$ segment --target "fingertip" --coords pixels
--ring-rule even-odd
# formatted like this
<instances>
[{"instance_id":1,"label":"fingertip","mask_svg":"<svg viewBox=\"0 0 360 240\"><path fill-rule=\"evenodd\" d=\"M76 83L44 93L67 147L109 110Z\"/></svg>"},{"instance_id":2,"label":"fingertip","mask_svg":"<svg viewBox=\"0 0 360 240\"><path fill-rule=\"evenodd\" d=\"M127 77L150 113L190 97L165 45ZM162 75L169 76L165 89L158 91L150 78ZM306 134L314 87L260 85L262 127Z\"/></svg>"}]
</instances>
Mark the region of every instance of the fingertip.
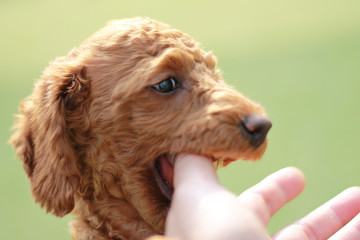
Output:
<instances>
[{"instance_id":1,"label":"fingertip","mask_svg":"<svg viewBox=\"0 0 360 240\"><path fill-rule=\"evenodd\" d=\"M286 168L286 169L289 173L289 174L293 179L298 181L303 187L305 187L306 181L306 179L304 173L298 168L291 166L289 167Z\"/></svg>"},{"instance_id":2,"label":"fingertip","mask_svg":"<svg viewBox=\"0 0 360 240\"><path fill-rule=\"evenodd\" d=\"M191 161L195 159L198 156L186 153L177 153L173 161L173 163L175 171L179 168L181 169L184 165L185 168L188 164L191 164Z\"/></svg>"},{"instance_id":3,"label":"fingertip","mask_svg":"<svg viewBox=\"0 0 360 240\"><path fill-rule=\"evenodd\" d=\"M355 202L360 208L360 187L356 186L354 186L346 189L335 197L334 199L340 199L338 198L345 199L348 201L353 201L355 205Z\"/></svg>"},{"instance_id":4,"label":"fingertip","mask_svg":"<svg viewBox=\"0 0 360 240\"><path fill-rule=\"evenodd\" d=\"M206 156L194 154L188 153L177 153L175 158L175 162L177 161L181 161L185 159L192 159L190 160L197 159L209 159L205 157Z\"/></svg>"},{"instance_id":5,"label":"fingertip","mask_svg":"<svg viewBox=\"0 0 360 240\"><path fill-rule=\"evenodd\" d=\"M179 166L181 165L181 169L183 167L191 167L193 168L200 165L207 165L212 164L211 160L205 157L205 156L187 153L178 153L175 158L174 161L174 165L175 169L180 167Z\"/></svg>"},{"instance_id":6,"label":"fingertip","mask_svg":"<svg viewBox=\"0 0 360 240\"><path fill-rule=\"evenodd\" d=\"M278 171L271 175L270 174L270 179L273 179L284 192L288 201L292 199L301 193L305 187L305 177L302 171L299 169L295 167L287 167Z\"/></svg>"},{"instance_id":7,"label":"fingertip","mask_svg":"<svg viewBox=\"0 0 360 240\"><path fill-rule=\"evenodd\" d=\"M286 167L278 171L279 172L283 171L283 172L288 174L294 177L301 179L305 182L305 176L303 172L298 168L293 166L288 166L290 167Z\"/></svg>"},{"instance_id":8,"label":"fingertip","mask_svg":"<svg viewBox=\"0 0 360 240\"><path fill-rule=\"evenodd\" d=\"M350 194L360 194L360 186L354 186L350 187L344 190L343 192L346 192Z\"/></svg>"},{"instance_id":9,"label":"fingertip","mask_svg":"<svg viewBox=\"0 0 360 240\"><path fill-rule=\"evenodd\" d=\"M297 188L303 190L304 187L306 182L304 173L299 169L295 167L290 166L282 169L274 173L275 177L284 183L291 183L291 186L297 186Z\"/></svg>"},{"instance_id":10,"label":"fingertip","mask_svg":"<svg viewBox=\"0 0 360 240\"><path fill-rule=\"evenodd\" d=\"M354 186L346 189L340 193L335 197L329 202L336 202L340 199L347 201L353 201L359 204L356 204L360 206L360 191L360 187L356 186Z\"/></svg>"},{"instance_id":11,"label":"fingertip","mask_svg":"<svg viewBox=\"0 0 360 240\"><path fill-rule=\"evenodd\" d=\"M212 161L205 156L185 153L178 153L175 159L174 168L174 187L177 188L179 184L183 183L196 184L206 184L208 183L213 184L215 181L218 185L218 180L215 168Z\"/></svg>"}]
</instances>

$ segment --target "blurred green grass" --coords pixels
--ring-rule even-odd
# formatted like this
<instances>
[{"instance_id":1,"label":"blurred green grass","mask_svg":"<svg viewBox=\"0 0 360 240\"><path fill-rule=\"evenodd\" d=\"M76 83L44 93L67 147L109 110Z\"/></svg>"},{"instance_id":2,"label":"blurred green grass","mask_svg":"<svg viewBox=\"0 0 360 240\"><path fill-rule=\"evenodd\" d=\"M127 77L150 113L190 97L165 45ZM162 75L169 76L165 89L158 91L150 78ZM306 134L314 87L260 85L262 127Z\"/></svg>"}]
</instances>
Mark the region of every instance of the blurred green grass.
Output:
<instances>
[{"instance_id":1,"label":"blurred green grass","mask_svg":"<svg viewBox=\"0 0 360 240\"><path fill-rule=\"evenodd\" d=\"M75 47L110 20L138 16L148 16L168 23L192 36L199 41L206 50L213 50L228 82L249 97L261 103L266 109L274 125L269 135L269 148L260 162L236 162L218 172L223 184L234 192L239 193L274 171L286 166L296 166L303 170L307 178L307 186L303 194L275 215L269 226L271 233L297 219L346 188L359 184L360 159L357 152L360 146L360 1L288 1L284 0L266 1L204 1L177 1L113 0L103 1L83 0L75 1L65 0L56 2L41 0L1 0L0 5L0 69L0 101L2 114L0 120L0 218L0 239L70 239L67 224L71 217L60 219L46 214L38 205L34 205L30 192L30 187L20 163L15 157L11 146L7 144L13 119L13 114L17 113L18 102L31 93L34 83L50 60L66 54L71 48Z\"/></svg>"}]
</instances>

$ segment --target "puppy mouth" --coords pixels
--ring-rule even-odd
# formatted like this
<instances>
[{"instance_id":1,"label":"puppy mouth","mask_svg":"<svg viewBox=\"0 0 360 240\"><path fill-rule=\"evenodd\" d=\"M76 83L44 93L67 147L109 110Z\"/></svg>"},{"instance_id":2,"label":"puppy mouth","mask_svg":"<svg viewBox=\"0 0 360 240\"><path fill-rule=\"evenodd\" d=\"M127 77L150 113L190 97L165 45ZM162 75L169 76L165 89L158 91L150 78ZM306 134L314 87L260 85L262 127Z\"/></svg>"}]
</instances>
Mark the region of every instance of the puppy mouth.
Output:
<instances>
[{"instance_id":1,"label":"puppy mouth","mask_svg":"<svg viewBox=\"0 0 360 240\"><path fill-rule=\"evenodd\" d=\"M162 193L167 199L171 200L174 189L174 162L176 154L166 154L168 153L161 155L155 159L154 167L155 171L155 178L158 186Z\"/></svg>"}]
</instances>

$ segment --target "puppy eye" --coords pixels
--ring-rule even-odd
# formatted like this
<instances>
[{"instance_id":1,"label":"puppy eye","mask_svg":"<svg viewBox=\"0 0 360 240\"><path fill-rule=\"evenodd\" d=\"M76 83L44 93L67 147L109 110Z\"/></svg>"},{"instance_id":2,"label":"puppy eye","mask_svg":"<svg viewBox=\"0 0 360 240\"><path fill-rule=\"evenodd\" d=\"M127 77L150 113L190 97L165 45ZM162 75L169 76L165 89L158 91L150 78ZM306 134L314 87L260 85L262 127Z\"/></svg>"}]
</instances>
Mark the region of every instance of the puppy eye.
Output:
<instances>
[{"instance_id":1,"label":"puppy eye","mask_svg":"<svg viewBox=\"0 0 360 240\"><path fill-rule=\"evenodd\" d=\"M174 78L167 78L167 79L159 83L152 86L151 88L161 93L169 93L173 92L177 89L182 87L180 83Z\"/></svg>"}]
</instances>

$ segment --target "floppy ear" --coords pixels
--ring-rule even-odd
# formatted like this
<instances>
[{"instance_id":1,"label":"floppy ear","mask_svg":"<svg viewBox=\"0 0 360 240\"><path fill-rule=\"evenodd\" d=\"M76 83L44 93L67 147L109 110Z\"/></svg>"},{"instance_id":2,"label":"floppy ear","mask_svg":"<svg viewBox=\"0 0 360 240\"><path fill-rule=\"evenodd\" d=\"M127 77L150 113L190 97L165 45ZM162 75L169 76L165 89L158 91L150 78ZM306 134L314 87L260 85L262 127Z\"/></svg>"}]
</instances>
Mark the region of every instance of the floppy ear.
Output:
<instances>
[{"instance_id":1,"label":"floppy ear","mask_svg":"<svg viewBox=\"0 0 360 240\"><path fill-rule=\"evenodd\" d=\"M79 184L80 177L80 173L75 152L74 153L73 141L68 128L70 112L79 108L87 97L89 93L89 82L85 78L83 69L78 69L68 66L64 66L60 67L53 63L45 72L42 78L37 84L32 95L21 104L21 114L15 126L17 130L9 141L14 144L17 154L23 162L24 168L31 182L31 189L37 203L38 202L50 212L58 216L63 216L72 211L74 207L74 196Z\"/></svg>"}]
</instances>

